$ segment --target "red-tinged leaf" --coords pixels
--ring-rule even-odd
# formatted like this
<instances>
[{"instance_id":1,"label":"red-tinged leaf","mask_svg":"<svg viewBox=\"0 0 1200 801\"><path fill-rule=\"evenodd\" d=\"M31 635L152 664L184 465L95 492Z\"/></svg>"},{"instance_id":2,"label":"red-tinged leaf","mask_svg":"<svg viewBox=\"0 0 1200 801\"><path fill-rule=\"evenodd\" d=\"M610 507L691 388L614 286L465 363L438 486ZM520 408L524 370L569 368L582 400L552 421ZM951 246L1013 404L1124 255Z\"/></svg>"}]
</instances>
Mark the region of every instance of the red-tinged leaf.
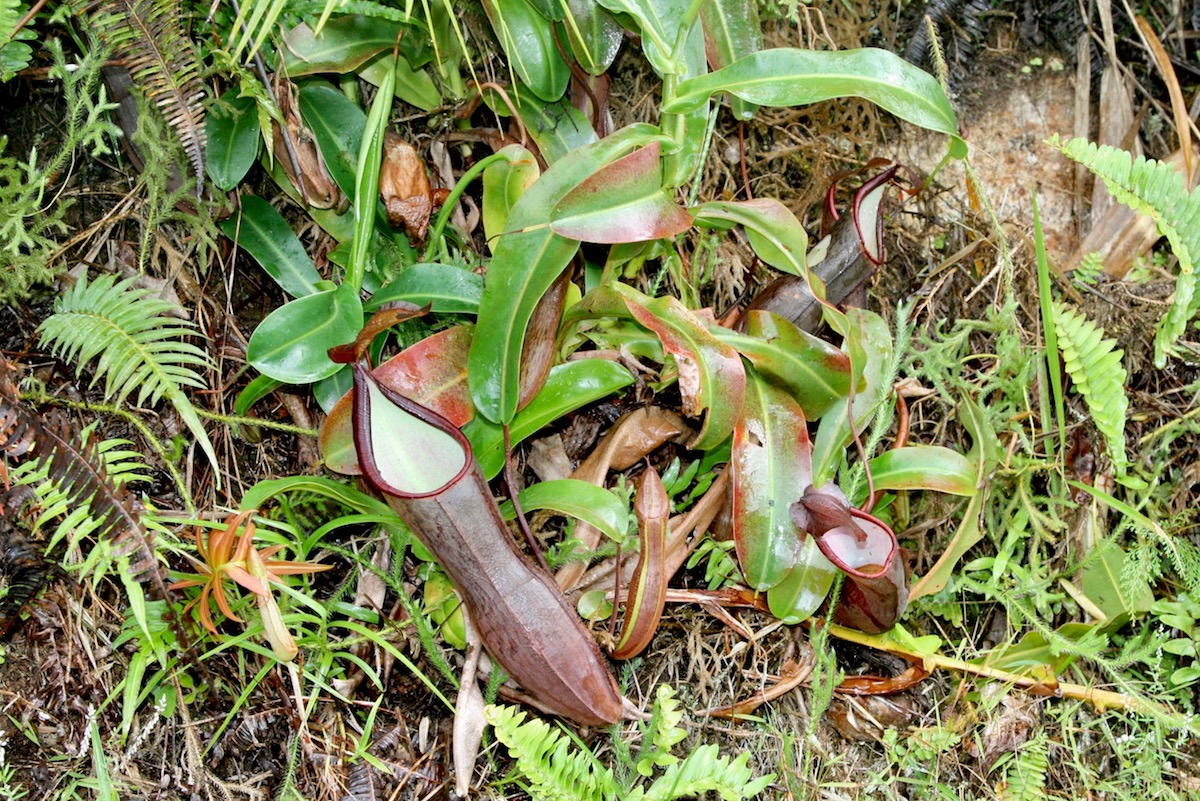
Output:
<instances>
[{"instance_id":1,"label":"red-tinged leaf","mask_svg":"<svg viewBox=\"0 0 1200 801\"><path fill-rule=\"evenodd\" d=\"M426 338L374 369L371 374L383 385L430 408L460 427L474 417L474 411L467 386L465 363L471 340L471 327L456 326ZM319 443L326 466L338 473L357 475L362 473L354 445L351 420L352 410L351 393L347 393L333 408L321 427Z\"/></svg>"},{"instance_id":2,"label":"red-tinged leaf","mask_svg":"<svg viewBox=\"0 0 1200 801\"><path fill-rule=\"evenodd\" d=\"M625 606L625 617L619 639L611 654L614 659L625 660L634 657L648 646L658 626L665 603L668 577L665 573L664 564L671 504L658 472L648 465L639 482L634 508L639 523L640 543L639 559L628 590Z\"/></svg>"},{"instance_id":3,"label":"red-tinged leaf","mask_svg":"<svg viewBox=\"0 0 1200 801\"><path fill-rule=\"evenodd\" d=\"M662 135L655 127L634 124L597 142L565 155L531 185L511 209L507 223L510 231L493 243L493 253L477 317L477 332L470 351L468 372L475 407L485 418L501 424L512 422L518 406L520 361L526 327L538 301L567 266L579 248L578 242L557 235L545 226L551 209L565 194L610 161Z\"/></svg>"},{"instance_id":4,"label":"red-tinged leaf","mask_svg":"<svg viewBox=\"0 0 1200 801\"><path fill-rule=\"evenodd\" d=\"M601 168L565 195L554 207L550 216L550 228L559 235L582 241L610 244L645 241L672 237L690 228L693 218L676 203L663 186L659 142L654 142Z\"/></svg>"},{"instance_id":5,"label":"red-tinged leaf","mask_svg":"<svg viewBox=\"0 0 1200 801\"><path fill-rule=\"evenodd\" d=\"M623 700L594 641L549 575L531 564L517 549L500 516L496 503L462 433L449 421L375 382L362 366L355 367L354 419L355 439L367 479L436 558L456 586L485 647L497 663L528 692L539 707L589 726L616 723L623 715Z\"/></svg>"},{"instance_id":6,"label":"red-tinged leaf","mask_svg":"<svg viewBox=\"0 0 1200 801\"><path fill-rule=\"evenodd\" d=\"M811 482L811 450L804 414L793 398L751 373L741 416L735 428L731 461L733 533L739 560L749 586L757 590L766 590L780 583L799 561L802 542L788 511L790 505Z\"/></svg>"},{"instance_id":7,"label":"red-tinged leaf","mask_svg":"<svg viewBox=\"0 0 1200 801\"><path fill-rule=\"evenodd\" d=\"M791 516L797 527L815 539L822 554L847 575L835 621L869 633L880 633L893 627L904 610L908 596L903 565L895 535L887 525L870 515L850 506L841 491L834 484L820 489L809 486L799 501L791 505Z\"/></svg>"},{"instance_id":8,"label":"red-tinged leaf","mask_svg":"<svg viewBox=\"0 0 1200 801\"><path fill-rule=\"evenodd\" d=\"M722 443L731 433L741 413L746 390L746 373L740 358L733 348L719 341L702 321L674 297L650 298L625 284L618 284L614 287L622 296L630 312L638 322L656 334L662 342L665 351L675 358L684 413L693 417L707 411L703 428L687 446L697 450L708 450Z\"/></svg>"},{"instance_id":9,"label":"red-tinged leaf","mask_svg":"<svg viewBox=\"0 0 1200 801\"><path fill-rule=\"evenodd\" d=\"M428 312L428 307L422 308L406 301L394 301L376 311L366 323L353 342L337 345L328 350L329 359L341 364L352 364L362 360L376 337L388 329L407 320L422 316Z\"/></svg>"},{"instance_id":10,"label":"red-tinged leaf","mask_svg":"<svg viewBox=\"0 0 1200 801\"><path fill-rule=\"evenodd\" d=\"M931 490L964 496L973 496L977 489L976 466L970 459L950 449L938 446L910 446L884 452L870 461L870 468L875 489L918 490Z\"/></svg>"},{"instance_id":11,"label":"red-tinged leaf","mask_svg":"<svg viewBox=\"0 0 1200 801\"><path fill-rule=\"evenodd\" d=\"M563 272L536 305L526 331L521 359L518 411L526 406L540 392L555 361L556 355L556 337L571 282L569 272Z\"/></svg>"},{"instance_id":12,"label":"red-tinged leaf","mask_svg":"<svg viewBox=\"0 0 1200 801\"><path fill-rule=\"evenodd\" d=\"M749 361L760 375L777 386L788 391L800 405L809 420L819 419L838 402L847 399L850 387L850 360L847 354L831 344L800 329L786 319L767 311L753 310L746 314L747 327L745 336L720 327L711 329L718 338L731 345Z\"/></svg>"}]
</instances>

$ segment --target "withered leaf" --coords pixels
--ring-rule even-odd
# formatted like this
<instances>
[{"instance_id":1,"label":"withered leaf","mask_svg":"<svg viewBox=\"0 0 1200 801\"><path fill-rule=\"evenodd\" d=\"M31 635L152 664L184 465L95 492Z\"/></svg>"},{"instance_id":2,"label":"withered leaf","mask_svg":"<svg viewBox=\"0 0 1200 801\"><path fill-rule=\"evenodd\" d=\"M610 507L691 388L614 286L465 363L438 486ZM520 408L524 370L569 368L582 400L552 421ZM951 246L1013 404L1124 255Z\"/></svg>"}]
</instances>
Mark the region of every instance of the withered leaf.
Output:
<instances>
[{"instance_id":1,"label":"withered leaf","mask_svg":"<svg viewBox=\"0 0 1200 801\"><path fill-rule=\"evenodd\" d=\"M425 238L434 205L435 194L431 187L425 165L414 147L396 133L388 130L385 135L384 149L380 171L379 190L386 209L388 223L394 228L403 229L412 240L420 241Z\"/></svg>"},{"instance_id":2,"label":"withered leaf","mask_svg":"<svg viewBox=\"0 0 1200 801\"><path fill-rule=\"evenodd\" d=\"M277 102L286 127L287 139L282 128L276 121L273 125L274 153L285 173L309 206L316 208L345 210L348 200L330 175L312 132L303 123L298 112L297 91L295 85L280 75L276 75L275 86ZM288 138L291 145L290 154L288 148ZM296 157L293 164L292 153Z\"/></svg>"}]
</instances>

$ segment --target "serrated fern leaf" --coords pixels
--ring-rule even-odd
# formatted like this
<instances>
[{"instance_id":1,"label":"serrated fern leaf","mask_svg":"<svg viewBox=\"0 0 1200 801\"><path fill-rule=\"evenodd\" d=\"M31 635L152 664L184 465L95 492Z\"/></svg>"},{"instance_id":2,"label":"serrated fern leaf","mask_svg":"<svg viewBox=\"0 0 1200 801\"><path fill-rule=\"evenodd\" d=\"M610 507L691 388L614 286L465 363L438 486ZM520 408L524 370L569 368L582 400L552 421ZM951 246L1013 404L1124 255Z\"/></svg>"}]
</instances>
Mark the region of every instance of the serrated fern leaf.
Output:
<instances>
[{"instance_id":1,"label":"serrated fern leaf","mask_svg":"<svg viewBox=\"0 0 1200 801\"><path fill-rule=\"evenodd\" d=\"M1173 303L1158 325L1155 340L1155 364L1160 369L1165 366L1167 355L1173 352L1173 345L1186 329L1187 324L1200 308L1196 295L1197 276L1195 266L1200 254L1200 195L1185 188L1182 175L1170 165L1140 156L1135 159L1128 152L1108 146L1097 146L1080 137L1063 144L1055 136L1049 142L1065 155L1086 167L1102 180L1117 200L1154 220L1159 230L1167 239L1179 262L1180 269Z\"/></svg>"},{"instance_id":2,"label":"serrated fern leaf","mask_svg":"<svg viewBox=\"0 0 1200 801\"><path fill-rule=\"evenodd\" d=\"M1054 324L1064 359L1064 365L1076 388L1085 400L1095 425L1105 438L1115 468L1119 475L1123 475L1127 464L1124 433L1128 400L1125 391L1126 371L1122 364L1123 351L1115 348L1116 340L1103 338L1105 333L1090 320L1078 312L1056 302L1053 306Z\"/></svg>"},{"instance_id":3,"label":"serrated fern leaf","mask_svg":"<svg viewBox=\"0 0 1200 801\"><path fill-rule=\"evenodd\" d=\"M93 22L102 36L124 60L135 83L160 110L167 122L180 138L198 181L198 187L203 184L206 137L203 106L204 86L200 79L200 63L190 40L185 36L182 24L184 13L180 0L98 0Z\"/></svg>"},{"instance_id":4,"label":"serrated fern leaf","mask_svg":"<svg viewBox=\"0 0 1200 801\"><path fill-rule=\"evenodd\" d=\"M1027 742L1015 755L1006 774L1006 780L998 795L1001 801L1042 801L1047 797L1045 789L1048 766L1048 740L1044 732Z\"/></svg>"},{"instance_id":5,"label":"serrated fern leaf","mask_svg":"<svg viewBox=\"0 0 1200 801\"><path fill-rule=\"evenodd\" d=\"M0 0L0 82L7 82L19 71L28 66L33 54L33 48L24 42L36 38L34 31L23 28L13 37L12 33L29 9L21 0Z\"/></svg>"},{"instance_id":6,"label":"serrated fern leaf","mask_svg":"<svg viewBox=\"0 0 1200 801\"><path fill-rule=\"evenodd\" d=\"M726 801L739 801L757 796L774 780L774 774L768 775L755 780L748 765L749 753L743 753L733 761L720 754L716 745L708 744L695 749L682 761L667 768L645 793L644 801L665 801L696 796L715 791Z\"/></svg>"},{"instance_id":7,"label":"serrated fern leaf","mask_svg":"<svg viewBox=\"0 0 1200 801\"><path fill-rule=\"evenodd\" d=\"M55 355L75 363L77 376L86 364L96 359L94 384L105 378L105 397L121 404L136 390L136 405L154 404L165 397L175 408L215 468L217 464L215 451L193 406L182 387L205 388L205 382L194 368L209 368L211 363L203 350L181 340L196 333L191 323L165 315L178 307L154 296L147 290L132 288L133 278L117 283L113 275L103 275L89 284L84 276L55 304L55 312L43 322L38 331Z\"/></svg>"},{"instance_id":8,"label":"serrated fern leaf","mask_svg":"<svg viewBox=\"0 0 1200 801\"><path fill-rule=\"evenodd\" d=\"M517 761L517 768L530 782L529 795L543 801L605 801L617 798L617 786L611 771L599 763L591 753L573 747L568 737L538 719L526 720L526 714L511 706L490 705L485 708L485 718L494 727L497 738Z\"/></svg>"}]
</instances>

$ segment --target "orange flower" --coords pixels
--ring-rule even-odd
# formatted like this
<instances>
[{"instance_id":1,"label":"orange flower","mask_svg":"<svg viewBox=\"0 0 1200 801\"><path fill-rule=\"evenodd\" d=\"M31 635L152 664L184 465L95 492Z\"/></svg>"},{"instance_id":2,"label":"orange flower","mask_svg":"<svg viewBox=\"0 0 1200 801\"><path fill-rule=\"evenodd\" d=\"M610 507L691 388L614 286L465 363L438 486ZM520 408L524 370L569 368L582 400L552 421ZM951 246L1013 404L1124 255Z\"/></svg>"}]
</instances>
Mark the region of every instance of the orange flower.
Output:
<instances>
[{"instance_id":1,"label":"orange flower","mask_svg":"<svg viewBox=\"0 0 1200 801\"><path fill-rule=\"evenodd\" d=\"M227 575L234 582L255 595L266 635L276 656L284 662L293 658L298 650L293 639L283 623L282 616L270 589L270 582L283 583L282 576L316 572L331 569L331 565L269 559L284 546L278 544L259 551L252 548L255 528L252 517L256 509L237 513L229 517L222 528L211 531L205 544L198 527L195 536L199 560L188 557L199 572L172 584L170 590L201 586L200 595L186 606L185 611L198 603L201 624L215 636L220 636L211 617L211 601L215 597L217 606L225 617L239 623L243 621L234 614L225 593L224 579Z\"/></svg>"}]
</instances>

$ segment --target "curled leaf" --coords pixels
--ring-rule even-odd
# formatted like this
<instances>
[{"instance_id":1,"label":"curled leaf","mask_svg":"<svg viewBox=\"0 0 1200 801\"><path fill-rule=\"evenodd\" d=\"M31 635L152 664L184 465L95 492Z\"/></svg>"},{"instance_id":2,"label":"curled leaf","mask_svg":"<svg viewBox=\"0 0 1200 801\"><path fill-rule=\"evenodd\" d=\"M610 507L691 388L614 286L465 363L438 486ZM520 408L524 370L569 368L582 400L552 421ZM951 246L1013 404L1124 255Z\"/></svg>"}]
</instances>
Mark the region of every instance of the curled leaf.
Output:
<instances>
[{"instance_id":1,"label":"curled leaf","mask_svg":"<svg viewBox=\"0 0 1200 801\"><path fill-rule=\"evenodd\" d=\"M639 481L634 508L639 523L640 543L639 559L626 597L624 621L621 634L612 652L613 659L625 660L634 657L648 646L658 626L665 604L668 577L663 570L671 505L659 473L652 466L648 466Z\"/></svg>"},{"instance_id":2,"label":"curled leaf","mask_svg":"<svg viewBox=\"0 0 1200 801\"><path fill-rule=\"evenodd\" d=\"M697 450L708 450L722 443L732 432L741 411L746 389L746 374L741 359L733 348L717 339L700 319L674 297L649 298L626 284L616 284L616 288L634 318L657 335L663 343L664 350L674 358L678 373L684 413L694 416L707 412L702 430L687 446Z\"/></svg>"}]
</instances>

